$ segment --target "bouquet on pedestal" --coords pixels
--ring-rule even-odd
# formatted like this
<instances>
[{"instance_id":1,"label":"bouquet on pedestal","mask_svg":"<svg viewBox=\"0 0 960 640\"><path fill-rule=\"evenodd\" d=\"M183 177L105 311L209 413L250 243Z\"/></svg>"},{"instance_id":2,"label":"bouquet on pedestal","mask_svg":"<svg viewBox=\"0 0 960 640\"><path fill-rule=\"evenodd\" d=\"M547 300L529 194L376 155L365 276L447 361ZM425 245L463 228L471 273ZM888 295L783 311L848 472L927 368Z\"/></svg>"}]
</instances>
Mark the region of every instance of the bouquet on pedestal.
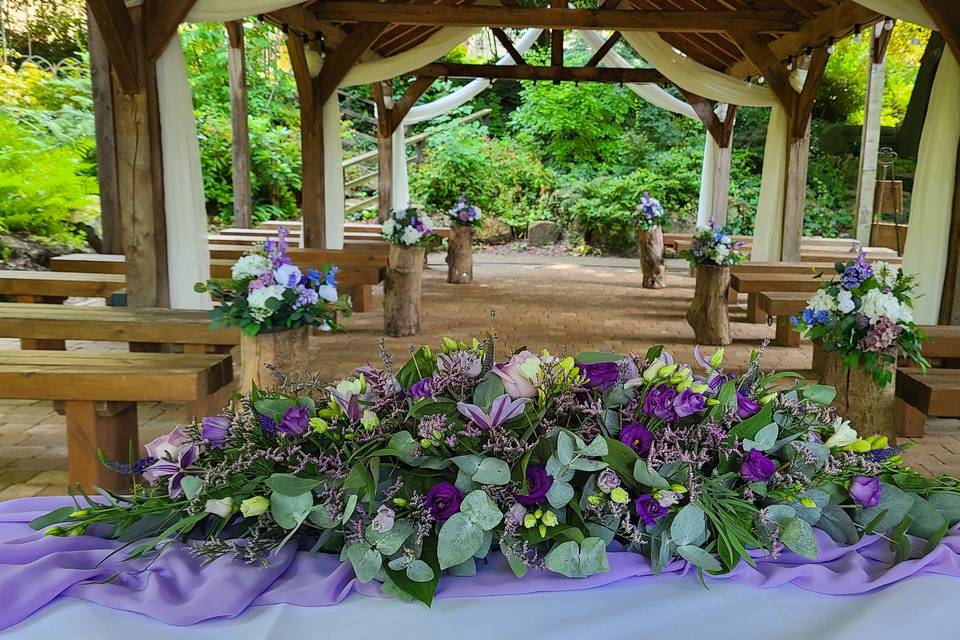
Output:
<instances>
[{"instance_id":1,"label":"bouquet on pedestal","mask_svg":"<svg viewBox=\"0 0 960 640\"><path fill-rule=\"evenodd\" d=\"M382 237L390 244L404 246L416 246L426 244L434 238L434 227L431 220L417 209L411 208L392 211L391 217L382 223Z\"/></svg>"},{"instance_id":2,"label":"bouquet on pedestal","mask_svg":"<svg viewBox=\"0 0 960 640\"><path fill-rule=\"evenodd\" d=\"M735 241L727 227L721 227L711 220L709 227L698 229L694 235L690 249L684 254L692 268L704 264L718 266L729 266L738 264L746 260L747 254L740 250L744 243Z\"/></svg>"},{"instance_id":3,"label":"bouquet on pedestal","mask_svg":"<svg viewBox=\"0 0 960 640\"><path fill-rule=\"evenodd\" d=\"M480 208L468 202L465 193L460 198L456 205L447 212L447 217L450 224L456 226L479 227L482 222L482 212Z\"/></svg>"},{"instance_id":4,"label":"bouquet on pedestal","mask_svg":"<svg viewBox=\"0 0 960 640\"><path fill-rule=\"evenodd\" d=\"M650 196L649 192L645 191L641 197L638 205L636 209L636 215L638 227L645 231L649 231L657 226L665 228L667 225L667 217L663 207L657 199Z\"/></svg>"}]
</instances>

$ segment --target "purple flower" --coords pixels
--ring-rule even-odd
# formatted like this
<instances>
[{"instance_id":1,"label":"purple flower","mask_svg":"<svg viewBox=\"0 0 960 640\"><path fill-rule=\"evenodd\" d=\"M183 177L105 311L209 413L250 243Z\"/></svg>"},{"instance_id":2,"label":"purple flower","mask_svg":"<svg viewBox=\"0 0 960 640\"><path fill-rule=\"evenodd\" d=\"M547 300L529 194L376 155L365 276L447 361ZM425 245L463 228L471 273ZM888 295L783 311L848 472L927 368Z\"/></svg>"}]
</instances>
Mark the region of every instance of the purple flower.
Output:
<instances>
[{"instance_id":1,"label":"purple flower","mask_svg":"<svg viewBox=\"0 0 960 640\"><path fill-rule=\"evenodd\" d=\"M620 486L621 481L618 475L612 470L608 468L602 471L599 475L596 482L598 489L605 493L610 493L615 488Z\"/></svg>"},{"instance_id":2,"label":"purple flower","mask_svg":"<svg viewBox=\"0 0 960 640\"><path fill-rule=\"evenodd\" d=\"M196 461L199 456L199 447L195 444L190 444L183 449L175 461L160 459L145 470L142 475L143 479L152 485L164 477L168 477L168 493L171 498L177 498L182 491L181 481L187 474L186 469Z\"/></svg>"},{"instance_id":3,"label":"purple flower","mask_svg":"<svg viewBox=\"0 0 960 640\"><path fill-rule=\"evenodd\" d=\"M269 416L258 414L258 420L262 431L267 435L271 437L276 436L278 424L274 419Z\"/></svg>"},{"instance_id":4,"label":"purple flower","mask_svg":"<svg viewBox=\"0 0 960 640\"><path fill-rule=\"evenodd\" d=\"M740 467L740 473L742 478L748 482L766 482L772 477L776 470L776 463L772 460L756 449L751 449L744 458Z\"/></svg>"},{"instance_id":5,"label":"purple flower","mask_svg":"<svg viewBox=\"0 0 960 640\"><path fill-rule=\"evenodd\" d=\"M512 399L525 398L531 398L537 395L536 385L528 378L523 375L520 368L528 359L536 357L532 352L526 350L514 355L506 364L493 366L492 372L502 379L506 392Z\"/></svg>"},{"instance_id":6,"label":"purple flower","mask_svg":"<svg viewBox=\"0 0 960 640\"><path fill-rule=\"evenodd\" d=\"M654 526L659 519L665 517L668 513L668 509L664 507L650 494L645 494L638 497L634 503L639 518L648 526Z\"/></svg>"},{"instance_id":7,"label":"purple flower","mask_svg":"<svg viewBox=\"0 0 960 640\"><path fill-rule=\"evenodd\" d=\"M745 420L756 414L760 411L761 407L759 403L739 391L736 392L737 406L737 415L740 420Z\"/></svg>"},{"instance_id":8,"label":"purple flower","mask_svg":"<svg viewBox=\"0 0 960 640\"><path fill-rule=\"evenodd\" d=\"M878 353L895 352L896 348L896 344L901 331L901 327L889 318L885 316L881 316L868 330L866 335L858 342L857 347L860 351Z\"/></svg>"},{"instance_id":9,"label":"purple flower","mask_svg":"<svg viewBox=\"0 0 960 640\"><path fill-rule=\"evenodd\" d=\"M353 422L358 422L363 414L359 404L358 395L351 393L343 393L331 387L331 396L338 406L343 410L345 415Z\"/></svg>"},{"instance_id":10,"label":"purple flower","mask_svg":"<svg viewBox=\"0 0 960 640\"><path fill-rule=\"evenodd\" d=\"M288 409L282 418L278 426L278 430L288 436L299 436L303 434L309 426L309 416L306 407L295 406Z\"/></svg>"},{"instance_id":11,"label":"purple flower","mask_svg":"<svg viewBox=\"0 0 960 640\"><path fill-rule=\"evenodd\" d=\"M840 277L840 283L843 288L850 290L854 289L860 286L864 281L873 276L873 270L871 265L865 260L865 256L862 249L856 259L847 265Z\"/></svg>"},{"instance_id":12,"label":"purple flower","mask_svg":"<svg viewBox=\"0 0 960 640\"><path fill-rule=\"evenodd\" d=\"M630 423L622 426L619 436L620 441L627 445L640 457L645 457L649 452L653 442L654 438L653 434L643 425L639 423Z\"/></svg>"},{"instance_id":13,"label":"purple flower","mask_svg":"<svg viewBox=\"0 0 960 640\"><path fill-rule=\"evenodd\" d=\"M531 507L535 506L544 500L547 493L553 484L554 480L553 476L547 474L545 467L538 465L528 465L526 471L526 475L528 490L526 495L514 494L514 496L519 503L527 507Z\"/></svg>"},{"instance_id":14,"label":"purple flower","mask_svg":"<svg viewBox=\"0 0 960 640\"><path fill-rule=\"evenodd\" d=\"M653 388L648 393L643 402L642 411L644 414L654 416L664 421L671 422L676 420L677 416L674 410L673 403L676 396L676 392L671 386L663 384Z\"/></svg>"},{"instance_id":15,"label":"purple flower","mask_svg":"<svg viewBox=\"0 0 960 640\"><path fill-rule=\"evenodd\" d=\"M458 403L457 408L460 413L482 429L487 430L497 427L523 414L524 409L527 399L523 398L513 400L505 393L494 400L489 414L485 413L479 406L462 402Z\"/></svg>"},{"instance_id":16,"label":"purple flower","mask_svg":"<svg viewBox=\"0 0 960 640\"><path fill-rule=\"evenodd\" d=\"M704 396L687 388L682 391L675 399L673 403L674 410L679 418L687 417L701 411L705 408L706 400Z\"/></svg>"},{"instance_id":17,"label":"purple flower","mask_svg":"<svg viewBox=\"0 0 960 640\"><path fill-rule=\"evenodd\" d=\"M201 437L213 448L222 448L230 427L230 419L224 416L202 417L201 426Z\"/></svg>"},{"instance_id":18,"label":"purple flower","mask_svg":"<svg viewBox=\"0 0 960 640\"><path fill-rule=\"evenodd\" d=\"M167 434L156 438L144 446L148 456L161 460L172 461L176 461L180 455L190 444L188 435L181 426L177 426Z\"/></svg>"},{"instance_id":19,"label":"purple flower","mask_svg":"<svg viewBox=\"0 0 960 640\"><path fill-rule=\"evenodd\" d=\"M437 484L428 491L424 498L426 504L434 518L439 523L443 523L453 515L459 511L460 505L464 496L456 487L448 482L444 481Z\"/></svg>"},{"instance_id":20,"label":"purple flower","mask_svg":"<svg viewBox=\"0 0 960 640\"><path fill-rule=\"evenodd\" d=\"M581 373L586 379L589 387L598 389L605 391L615 385L619 376L619 367L617 362L603 362L599 363L587 364L578 365Z\"/></svg>"},{"instance_id":21,"label":"purple flower","mask_svg":"<svg viewBox=\"0 0 960 640\"><path fill-rule=\"evenodd\" d=\"M431 397L433 393L431 389L432 377L426 377L415 383L406 393L406 395L415 401L418 400Z\"/></svg>"},{"instance_id":22,"label":"purple flower","mask_svg":"<svg viewBox=\"0 0 960 640\"><path fill-rule=\"evenodd\" d=\"M877 506L880 502L882 497L882 484L878 477L861 476L853 477L849 489L850 496L853 500L863 507L868 508Z\"/></svg>"}]
</instances>

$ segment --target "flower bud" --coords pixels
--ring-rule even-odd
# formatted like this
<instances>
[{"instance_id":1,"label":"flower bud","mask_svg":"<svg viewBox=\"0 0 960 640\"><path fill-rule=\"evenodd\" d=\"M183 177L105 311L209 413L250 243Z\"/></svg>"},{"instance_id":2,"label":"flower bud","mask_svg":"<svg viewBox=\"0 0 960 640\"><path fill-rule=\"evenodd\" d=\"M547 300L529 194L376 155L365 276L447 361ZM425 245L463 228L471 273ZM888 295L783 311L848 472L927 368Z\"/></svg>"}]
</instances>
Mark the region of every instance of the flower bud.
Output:
<instances>
[{"instance_id":1,"label":"flower bud","mask_svg":"<svg viewBox=\"0 0 960 640\"><path fill-rule=\"evenodd\" d=\"M725 352L725 349L722 347L717 349L711 357L709 362L711 366L715 369L722 363Z\"/></svg>"},{"instance_id":2,"label":"flower bud","mask_svg":"<svg viewBox=\"0 0 960 640\"><path fill-rule=\"evenodd\" d=\"M663 366L657 371L657 377L662 378L666 378L671 376L677 369L678 365L675 363Z\"/></svg>"},{"instance_id":3,"label":"flower bud","mask_svg":"<svg viewBox=\"0 0 960 640\"><path fill-rule=\"evenodd\" d=\"M629 501L630 497L626 490L621 487L616 487L610 491L610 497L613 502L619 504L625 504Z\"/></svg>"},{"instance_id":4,"label":"flower bud","mask_svg":"<svg viewBox=\"0 0 960 640\"><path fill-rule=\"evenodd\" d=\"M421 439L420 444L422 448L429 448L433 446L433 444L429 439L423 438L425 439Z\"/></svg>"},{"instance_id":5,"label":"flower bud","mask_svg":"<svg viewBox=\"0 0 960 640\"><path fill-rule=\"evenodd\" d=\"M395 506L402 507L408 506L409 502L407 499L400 497L396 497L392 499Z\"/></svg>"},{"instance_id":6,"label":"flower bud","mask_svg":"<svg viewBox=\"0 0 960 640\"><path fill-rule=\"evenodd\" d=\"M685 381L692 381L693 374L691 368L684 366L676 370L674 374L670 376L670 382L675 385Z\"/></svg>"},{"instance_id":7,"label":"flower bud","mask_svg":"<svg viewBox=\"0 0 960 640\"><path fill-rule=\"evenodd\" d=\"M816 508L817 504L815 501L808 497L804 497L799 500L799 503L806 508Z\"/></svg>"},{"instance_id":8,"label":"flower bud","mask_svg":"<svg viewBox=\"0 0 960 640\"><path fill-rule=\"evenodd\" d=\"M684 485L675 483L670 485L670 490L677 493L683 494L688 492L688 489Z\"/></svg>"},{"instance_id":9,"label":"flower bud","mask_svg":"<svg viewBox=\"0 0 960 640\"><path fill-rule=\"evenodd\" d=\"M552 527L558 525L558 519L556 515L553 511L548 510L542 515L541 522L548 527Z\"/></svg>"},{"instance_id":10,"label":"flower bud","mask_svg":"<svg viewBox=\"0 0 960 640\"><path fill-rule=\"evenodd\" d=\"M61 527L57 526L52 526L45 530L44 535L48 536L59 537L64 535L64 531Z\"/></svg>"},{"instance_id":11,"label":"flower bud","mask_svg":"<svg viewBox=\"0 0 960 640\"><path fill-rule=\"evenodd\" d=\"M692 384L690 387L691 390L696 393L701 394L705 393L709 389L709 385L702 383Z\"/></svg>"},{"instance_id":12,"label":"flower bud","mask_svg":"<svg viewBox=\"0 0 960 640\"><path fill-rule=\"evenodd\" d=\"M871 446L871 449L883 449L888 447L888 436L875 435L871 436L867 439Z\"/></svg>"},{"instance_id":13,"label":"flower bud","mask_svg":"<svg viewBox=\"0 0 960 640\"><path fill-rule=\"evenodd\" d=\"M263 496L255 496L241 501L240 510L241 514L245 517L249 517L258 516L266 512L270 506L270 500Z\"/></svg>"},{"instance_id":14,"label":"flower bud","mask_svg":"<svg viewBox=\"0 0 960 640\"><path fill-rule=\"evenodd\" d=\"M443 350L448 353L453 351L457 351L460 345L454 340L448 337L443 337L441 344Z\"/></svg>"},{"instance_id":15,"label":"flower bud","mask_svg":"<svg viewBox=\"0 0 960 640\"><path fill-rule=\"evenodd\" d=\"M676 383L675 384L676 393L680 393L692 385L692 378L685 378Z\"/></svg>"},{"instance_id":16,"label":"flower bud","mask_svg":"<svg viewBox=\"0 0 960 640\"><path fill-rule=\"evenodd\" d=\"M665 364L664 360L657 358L645 369L642 375L643 380L648 383L652 382L656 377L658 372Z\"/></svg>"},{"instance_id":17,"label":"flower bud","mask_svg":"<svg viewBox=\"0 0 960 640\"><path fill-rule=\"evenodd\" d=\"M380 420L376 413L370 410L364 410L361 419L361 423L367 431L372 431L380 425Z\"/></svg>"},{"instance_id":18,"label":"flower bud","mask_svg":"<svg viewBox=\"0 0 960 640\"><path fill-rule=\"evenodd\" d=\"M850 445L851 450L857 453L865 453L871 450L871 444L867 440L859 439Z\"/></svg>"},{"instance_id":19,"label":"flower bud","mask_svg":"<svg viewBox=\"0 0 960 640\"><path fill-rule=\"evenodd\" d=\"M601 495L595 494L587 497L587 502L594 506L599 506L602 502L603 499Z\"/></svg>"},{"instance_id":20,"label":"flower bud","mask_svg":"<svg viewBox=\"0 0 960 640\"><path fill-rule=\"evenodd\" d=\"M204 511L218 516L225 519L229 517L233 512L234 506L232 497L228 497L221 499L210 499L206 501Z\"/></svg>"},{"instance_id":21,"label":"flower bud","mask_svg":"<svg viewBox=\"0 0 960 640\"><path fill-rule=\"evenodd\" d=\"M529 529L534 527L537 523L537 519L535 515L531 513L527 513L524 517L523 523L524 527Z\"/></svg>"},{"instance_id":22,"label":"flower bud","mask_svg":"<svg viewBox=\"0 0 960 640\"><path fill-rule=\"evenodd\" d=\"M70 513L68 517L72 519L81 519L87 517L90 513L90 509L80 509L74 511Z\"/></svg>"},{"instance_id":23,"label":"flower bud","mask_svg":"<svg viewBox=\"0 0 960 640\"><path fill-rule=\"evenodd\" d=\"M772 392L759 399L759 404L764 405L768 404L772 401L778 396L778 392Z\"/></svg>"},{"instance_id":24,"label":"flower bud","mask_svg":"<svg viewBox=\"0 0 960 640\"><path fill-rule=\"evenodd\" d=\"M77 525L69 528L64 531L63 535L67 537L77 537L83 535L86 527L82 525Z\"/></svg>"},{"instance_id":25,"label":"flower bud","mask_svg":"<svg viewBox=\"0 0 960 640\"><path fill-rule=\"evenodd\" d=\"M309 421L310 426L318 433L323 434L329 429L329 425L326 421L321 418L317 417L312 417Z\"/></svg>"}]
</instances>

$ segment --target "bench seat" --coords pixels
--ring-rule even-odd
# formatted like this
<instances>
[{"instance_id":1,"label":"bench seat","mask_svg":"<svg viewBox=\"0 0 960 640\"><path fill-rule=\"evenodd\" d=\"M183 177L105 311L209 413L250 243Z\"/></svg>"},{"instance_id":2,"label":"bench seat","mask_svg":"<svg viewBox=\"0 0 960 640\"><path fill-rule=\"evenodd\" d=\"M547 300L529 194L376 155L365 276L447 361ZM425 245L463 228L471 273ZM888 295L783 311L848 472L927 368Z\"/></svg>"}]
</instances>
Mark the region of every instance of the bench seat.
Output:
<instances>
[{"instance_id":1,"label":"bench seat","mask_svg":"<svg viewBox=\"0 0 960 640\"><path fill-rule=\"evenodd\" d=\"M798 316L806 307L811 294L802 292L760 292L757 296L757 303L759 310L769 317L776 317L776 336L773 344L780 346L799 347L800 333L793 330L790 320L792 316Z\"/></svg>"},{"instance_id":2,"label":"bench seat","mask_svg":"<svg viewBox=\"0 0 960 640\"><path fill-rule=\"evenodd\" d=\"M111 274L95 274L78 272L22 271L2 270L0 274L0 295L13 296L18 302L60 302L69 297L93 297L108 298L114 293L124 289L126 285L124 277Z\"/></svg>"},{"instance_id":3,"label":"bench seat","mask_svg":"<svg viewBox=\"0 0 960 640\"><path fill-rule=\"evenodd\" d=\"M917 368L899 368L896 373L896 399L901 435L908 437L923 437L925 425L928 416L960 418L960 369L928 369L925 375Z\"/></svg>"},{"instance_id":4,"label":"bench seat","mask_svg":"<svg viewBox=\"0 0 960 640\"><path fill-rule=\"evenodd\" d=\"M748 294L747 321L755 323L763 322L766 318L766 314L760 309L758 302L758 295L763 292L791 292L812 294L826 281L822 278L815 278L813 274L781 273L732 273L730 288L736 292Z\"/></svg>"}]
</instances>

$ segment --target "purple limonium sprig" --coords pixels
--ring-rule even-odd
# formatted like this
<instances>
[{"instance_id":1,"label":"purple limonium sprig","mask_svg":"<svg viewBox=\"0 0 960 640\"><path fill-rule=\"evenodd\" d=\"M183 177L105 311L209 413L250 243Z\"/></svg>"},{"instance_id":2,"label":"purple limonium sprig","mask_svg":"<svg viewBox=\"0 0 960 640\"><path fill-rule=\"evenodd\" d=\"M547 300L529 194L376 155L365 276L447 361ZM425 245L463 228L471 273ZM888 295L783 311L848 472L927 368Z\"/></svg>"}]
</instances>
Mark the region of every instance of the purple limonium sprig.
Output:
<instances>
[{"instance_id":1,"label":"purple limonium sprig","mask_svg":"<svg viewBox=\"0 0 960 640\"><path fill-rule=\"evenodd\" d=\"M483 430L489 430L497 427L523 414L527 398L521 398L514 400L504 393L493 401L489 414L483 411L481 407L463 402L459 402L457 406L458 411Z\"/></svg>"}]
</instances>

